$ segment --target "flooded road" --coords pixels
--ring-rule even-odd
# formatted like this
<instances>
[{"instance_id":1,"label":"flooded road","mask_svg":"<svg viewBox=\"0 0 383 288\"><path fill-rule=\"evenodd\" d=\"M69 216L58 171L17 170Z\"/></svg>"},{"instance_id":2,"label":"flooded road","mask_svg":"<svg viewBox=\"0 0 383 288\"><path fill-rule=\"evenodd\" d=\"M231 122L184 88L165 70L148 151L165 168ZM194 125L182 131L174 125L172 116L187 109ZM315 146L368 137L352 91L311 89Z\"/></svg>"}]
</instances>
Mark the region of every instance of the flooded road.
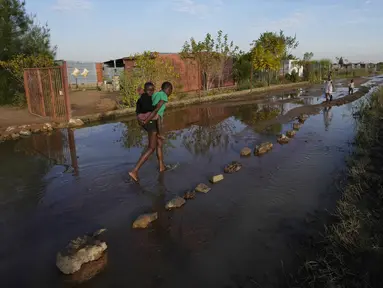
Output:
<instances>
[{"instance_id":1,"label":"flooded road","mask_svg":"<svg viewBox=\"0 0 383 288\"><path fill-rule=\"evenodd\" d=\"M81 286L91 287L271 287L284 283L282 276L294 271L295 245L310 227L310 219L320 212L335 206L337 177L344 167L355 132L355 121L352 117L353 104L336 107L309 118L293 140L286 146L275 144L272 152L261 157L239 158L240 150L246 146L252 147L267 140L276 143L276 134L290 130L292 123L275 125L265 133L258 129L258 123L282 114L298 105L297 101L317 101L320 96L302 97L292 93L286 103L279 94L274 101L263 103L256 101L228 101L169 112L165 120L168 139L164 149L166 163L179 163L178 168L161 175L157 172L156 158L152 157L140 170L141 185L130 183L127 173L134 165L146 143L146 136L134 120L111 123L74 130L55 131L52 135L34 135L30 138L0 143L0 238L0 287L57 287L66 286L55 264L56 253L64 247L69 240L102 227L107 228L108 266L104 272ZM180 209L169 212L164 209L165 202L207 180L211 175L222 173L224 165L234 160L240 161L244 166L237 174L225 175L225 180L215 185L209 194L199 195ZM160 217L149 229L137 231L131 229L132 222L139 214L156 210Z\"/></svg>"}]
</instances>

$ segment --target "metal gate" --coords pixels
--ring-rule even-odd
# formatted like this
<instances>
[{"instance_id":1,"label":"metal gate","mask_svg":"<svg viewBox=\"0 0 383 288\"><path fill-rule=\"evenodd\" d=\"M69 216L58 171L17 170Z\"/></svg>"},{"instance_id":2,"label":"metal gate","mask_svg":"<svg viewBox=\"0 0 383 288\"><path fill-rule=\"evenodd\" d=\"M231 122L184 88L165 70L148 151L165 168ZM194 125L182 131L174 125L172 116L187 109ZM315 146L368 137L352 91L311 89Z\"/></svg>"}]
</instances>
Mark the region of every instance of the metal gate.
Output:
<instances>
[{"instance_id":1,"label":"metal gate","mask_svg":"<svg viewBox=\"0 0 383 288\"><path fill-rule=\"evenodd\" d=\"M49 117L54 120L61 121L68 121L71 117L71 112L68 88L68 81L66 63L61 66L42 68L29 68L24 70L24 86L29 112L34 115L42 117Z\"/></svg>"}]
</instances>

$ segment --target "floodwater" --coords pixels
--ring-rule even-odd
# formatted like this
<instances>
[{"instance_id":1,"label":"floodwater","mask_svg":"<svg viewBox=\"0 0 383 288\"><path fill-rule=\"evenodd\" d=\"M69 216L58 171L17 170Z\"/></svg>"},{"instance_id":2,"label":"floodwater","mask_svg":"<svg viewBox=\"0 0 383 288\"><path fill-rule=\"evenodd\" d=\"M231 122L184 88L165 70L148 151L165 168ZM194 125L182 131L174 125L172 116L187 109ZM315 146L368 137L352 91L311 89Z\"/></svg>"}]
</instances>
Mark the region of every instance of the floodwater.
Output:
<instances>
[{"instance_id":1,"label":"floodwater","mask_svg":"<svg viewBox=\"0 0 383 288\"><path fill-rule=\"evenodd\" d=\"M55 254L72 239L102 227L108 228L105 237L108 244L108 264L106 270L82 286L87 287L273 287L284 284L284 276L295 271L295 246L310 227L310 220L322 211L334 208L336 196L336 179L344 167L344 160L351 148L351 142L355 134L355 120L351 117L354 103L336 107L309 118L293 140L287 145L275 144L273 151L261 157L239 158L239 151L246 146L253 147L264 140L276 143L276 134L291 129L291 123L274 125L267 133L256 128L260 122L284 113L300 104L295 101L317 101L318 96L301 95L278 96L269 101L228 101L169 112L165 120L168 139L164 148L166 163L178 163L178 169L159 175L155 155L140 170L141 185L134 184L129 181L127 173L133 167L146 143L146 137L134 120L110 123L74 130L55 131L51 136L35 135L30 138L0 143L0 287L64 287L64 279L55 266ZM165 202L202 182L207 183L209 177L222 172L224 165L238 159L244 166L237 174L228 175L207 194L200 194L180 209L169 212L164 210ZM143 212L158 211L159 218L148 230L131 230L132 221Z\"/></svg>"}]
</instances>

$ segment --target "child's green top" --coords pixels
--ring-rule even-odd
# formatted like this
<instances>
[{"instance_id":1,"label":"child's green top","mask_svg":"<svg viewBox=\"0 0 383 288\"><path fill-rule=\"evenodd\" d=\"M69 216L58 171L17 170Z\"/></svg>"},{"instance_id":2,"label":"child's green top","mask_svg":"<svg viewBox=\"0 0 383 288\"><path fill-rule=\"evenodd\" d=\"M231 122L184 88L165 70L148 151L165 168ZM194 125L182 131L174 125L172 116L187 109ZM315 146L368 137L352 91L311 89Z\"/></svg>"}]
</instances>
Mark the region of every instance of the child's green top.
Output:
<instances>
[{"instance_id":1,"label":"child's green top","mask_svg":"<svg viewBox=\"0 0 383 288\"><path fill-rule=\"evenodd\" d=\"M161 107L158 112L157 114L161 117L163 117L164 112L166 108L166 104L168 101L168 97L166 93L162 91L158 91L160 92L156 92L152 97L152 105L155 106L162 100L165 102Z\"/></svg>"}]
</instances>

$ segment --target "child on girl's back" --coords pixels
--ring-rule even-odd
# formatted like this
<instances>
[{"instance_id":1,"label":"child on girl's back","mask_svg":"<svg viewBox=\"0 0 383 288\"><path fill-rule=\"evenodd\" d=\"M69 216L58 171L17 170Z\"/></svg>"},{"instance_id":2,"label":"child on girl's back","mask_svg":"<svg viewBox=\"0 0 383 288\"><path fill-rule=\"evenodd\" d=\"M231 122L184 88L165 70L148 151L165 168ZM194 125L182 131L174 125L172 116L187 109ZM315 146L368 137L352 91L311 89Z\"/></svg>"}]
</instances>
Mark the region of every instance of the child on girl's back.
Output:
<instances>
[{"instance_id":1,"label":"child on girl's back","mask_svg":"<svg viewBox=\"0 0 383 288\"><path fill-rule=\"evenodd\" d=\"M136 112L137 118L138 120L145 130L152 130L153 128L152 126L148 127L147 126L145 122L154 110L153 101L152 96L153 98L154 90L155 92L154 84L150 82L146 82L143 90L140 86L137 90L137 91L140 95L140 97L137 102L136 105ZM156 116L152 117L151 121L155 121L157 133L157 137L158 137L164 140L165 138L161 135L160 130L160 125L158 120L159 116L155 115Z\"/></svg>"}]
</instances>

